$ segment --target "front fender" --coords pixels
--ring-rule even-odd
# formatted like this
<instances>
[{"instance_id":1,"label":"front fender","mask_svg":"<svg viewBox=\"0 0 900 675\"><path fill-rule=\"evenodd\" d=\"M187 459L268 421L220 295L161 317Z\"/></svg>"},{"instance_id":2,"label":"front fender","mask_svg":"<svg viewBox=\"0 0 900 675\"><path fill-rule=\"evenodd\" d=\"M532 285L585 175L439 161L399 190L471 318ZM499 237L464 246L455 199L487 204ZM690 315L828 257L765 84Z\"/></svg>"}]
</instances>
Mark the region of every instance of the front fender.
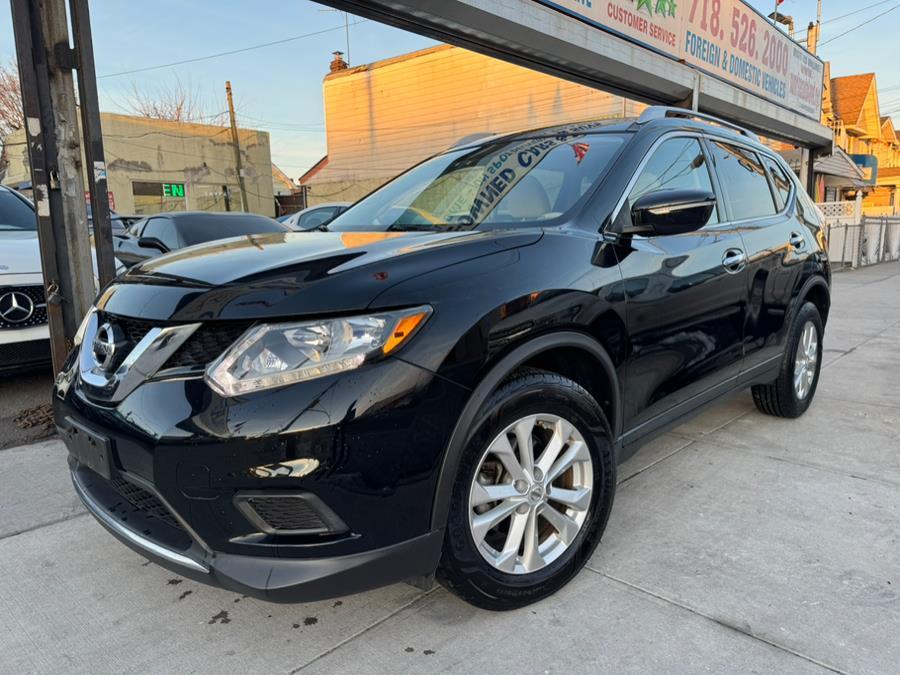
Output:
<instances>
[{"instance_id":1,"label":"front fender","mask_svg":"<svg viewBox=\"0 0 900 675\"><path fill-rule=\"evenodd\" d=\"M597 254L606 244L578 233L548 233L536 244L483 257L438 270L395 286L375 299L372 309L429 304L436 310L421 332L395 356L421 367L466 388L472 392L448 439L433 506L432 527L443 527L449 506L450 488L455 479L461 453L485 401L508 374L543 351L561 348L578 349L592 356L611 390L609 422L615 439L621 434L621 386L617 370L627 356L628 344L624 319L625 310L621 276L617 266L597 263L612 257Z\"/></svg>"},{"instance_id":2,"label":"front fender","mask_svg":"<svg viewBox=\"0 0 900 675\"><path fill-rule=\"evenodd\" d=\"M585 350L597 359L610 383L611 404L614 411L613 419L609 421L613 428L613 439L618 439L621 433L621 391L615 367L610 357L599 343L589 335L571 331L565 331L543 335L517 347L497 362L481 380L472 393L462 411L451 434L440 470L432 512L432 529L444 529L448 517L453 485L456 480L462 454L471 435L478 426L480 413L488 398L509 375L527 361L543 352L558 348L575 348Z\"/></svg>"}]
</instances>

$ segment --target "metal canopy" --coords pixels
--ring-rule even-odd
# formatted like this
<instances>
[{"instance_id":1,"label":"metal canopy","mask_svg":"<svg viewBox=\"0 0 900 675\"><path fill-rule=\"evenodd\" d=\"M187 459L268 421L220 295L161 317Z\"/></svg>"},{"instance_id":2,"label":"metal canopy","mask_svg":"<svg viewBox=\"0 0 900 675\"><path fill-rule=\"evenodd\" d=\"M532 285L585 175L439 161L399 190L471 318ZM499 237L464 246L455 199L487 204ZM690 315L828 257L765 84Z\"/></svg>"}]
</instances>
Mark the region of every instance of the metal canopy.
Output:
<instances>
[{"instance_id":1,"label":"metal canopy","mask_svg":"<svg viewBox=\"0 0 900 675\"><path fill-rule=\"evenodd\" d=\"M701 73L692 67L529 0L317 0L327 5L550 74L644 102L663 105L683 104L696 96L697 110L734 121L763 135L809 148L831 148L833 134L828 127L716 78Z\"/></svg>"}]
</instances>

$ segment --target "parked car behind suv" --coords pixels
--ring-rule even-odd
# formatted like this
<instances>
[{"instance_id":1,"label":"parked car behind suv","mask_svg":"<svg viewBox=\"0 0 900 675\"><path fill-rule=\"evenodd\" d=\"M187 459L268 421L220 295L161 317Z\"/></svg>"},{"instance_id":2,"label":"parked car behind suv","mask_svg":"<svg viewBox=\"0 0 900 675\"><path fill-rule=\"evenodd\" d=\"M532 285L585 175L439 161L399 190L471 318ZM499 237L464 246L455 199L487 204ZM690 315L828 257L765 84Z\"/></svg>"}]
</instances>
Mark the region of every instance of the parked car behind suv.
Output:
<instances>
[{"instance_id":1,"label":"parked car behind suv","mask_svg":"<svg viewBox=\"0 0 900 675\"><path fill-rule=\"evenodd\" d=\"M248 213L220 213L199 211L164 213L152 215L135 222L126 231L115 231L113 241L116 257L127 267L161 254L194 245L241 235L287 232L290 228L269 217Z\"/></svg>"},{"instance_id":2,"label":"parked car behind suv","mask_svg":"<svg viewBox=\"0 0 900 675\"><path fill-rule=\"evenodd\" d=\"M74 487L94 516L121 541L163 566L202 581L273 601L309 601L430 574L467 600L490 610L518 607L553 593L577 573L599 542L613 503L617 466L647 440L732 391L749 387L762 412L790 418L803 414L815 396L829 305L830 274L818 212L784 162L748 132L699 120L685 111L651 108L638 120L576 124L481 140L428 159L347 210L323 232L250 236L183 251L140 264L105 290L82 326L78 345L57 381L54 413L68 446Z\"/></svg>"},{"instance_id":3,"label":"parked car behind suv","mask_svg":"<svg viewBox=\"0 0 900 675\"><path fill-rule=\"evenodd\" d=\"M47 328L47 315L35 213L31 203L13 190L0 186L0 374L48 364L50 360L50 346Z\"/></svg>"},{"instance_id":4,"label":"parked car behind suv","mask_svg":"<svg viewBox=\"0 0 900 675\"><path fill-rule=\"evenodd\" d=\"M283 222L293 230L298 231L311 231L321 228L349 208L351 202L336 202L332 203L319 204L305 209L286 217Z\"/></svg>"}]
</instances>

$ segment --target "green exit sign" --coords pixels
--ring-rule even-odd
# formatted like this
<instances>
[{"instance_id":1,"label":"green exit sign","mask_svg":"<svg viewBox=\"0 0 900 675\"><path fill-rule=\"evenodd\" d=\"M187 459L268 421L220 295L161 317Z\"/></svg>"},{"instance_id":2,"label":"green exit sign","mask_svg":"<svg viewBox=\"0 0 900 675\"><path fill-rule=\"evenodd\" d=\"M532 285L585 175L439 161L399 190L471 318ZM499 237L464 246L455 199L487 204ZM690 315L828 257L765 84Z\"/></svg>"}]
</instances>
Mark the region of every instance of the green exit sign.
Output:
<instances>
[{"instance_id":1,"label":"green exit sign","mask_svg":"<svg viewBox=\"0 0 900 675\"><path fill-rule=\"evenodd\" d=\"M162 183L164 197L181 198L185 198L185 186L181 183Z\"/></svg>"}]
</instances>

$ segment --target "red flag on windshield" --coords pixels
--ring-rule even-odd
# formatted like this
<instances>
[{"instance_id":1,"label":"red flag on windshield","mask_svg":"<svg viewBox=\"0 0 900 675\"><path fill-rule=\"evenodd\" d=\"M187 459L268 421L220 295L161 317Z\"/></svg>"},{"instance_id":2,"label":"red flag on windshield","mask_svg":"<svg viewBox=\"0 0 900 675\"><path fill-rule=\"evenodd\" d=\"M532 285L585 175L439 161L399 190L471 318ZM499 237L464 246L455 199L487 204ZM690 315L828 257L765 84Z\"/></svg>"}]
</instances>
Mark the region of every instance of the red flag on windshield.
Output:
<instances>
[{"instance_id":1,"label":"red flag on windshield","mask_svg":"<svg viewBox=\"0 0 900 675\"><path fill-rule=\"evenodd\" d=\"M576 163L580 164L589 150L590 149L590 145L586 143L579 143L581 142L572 144L572 147L575 154Z\"/></svg>"}]
</instances>

